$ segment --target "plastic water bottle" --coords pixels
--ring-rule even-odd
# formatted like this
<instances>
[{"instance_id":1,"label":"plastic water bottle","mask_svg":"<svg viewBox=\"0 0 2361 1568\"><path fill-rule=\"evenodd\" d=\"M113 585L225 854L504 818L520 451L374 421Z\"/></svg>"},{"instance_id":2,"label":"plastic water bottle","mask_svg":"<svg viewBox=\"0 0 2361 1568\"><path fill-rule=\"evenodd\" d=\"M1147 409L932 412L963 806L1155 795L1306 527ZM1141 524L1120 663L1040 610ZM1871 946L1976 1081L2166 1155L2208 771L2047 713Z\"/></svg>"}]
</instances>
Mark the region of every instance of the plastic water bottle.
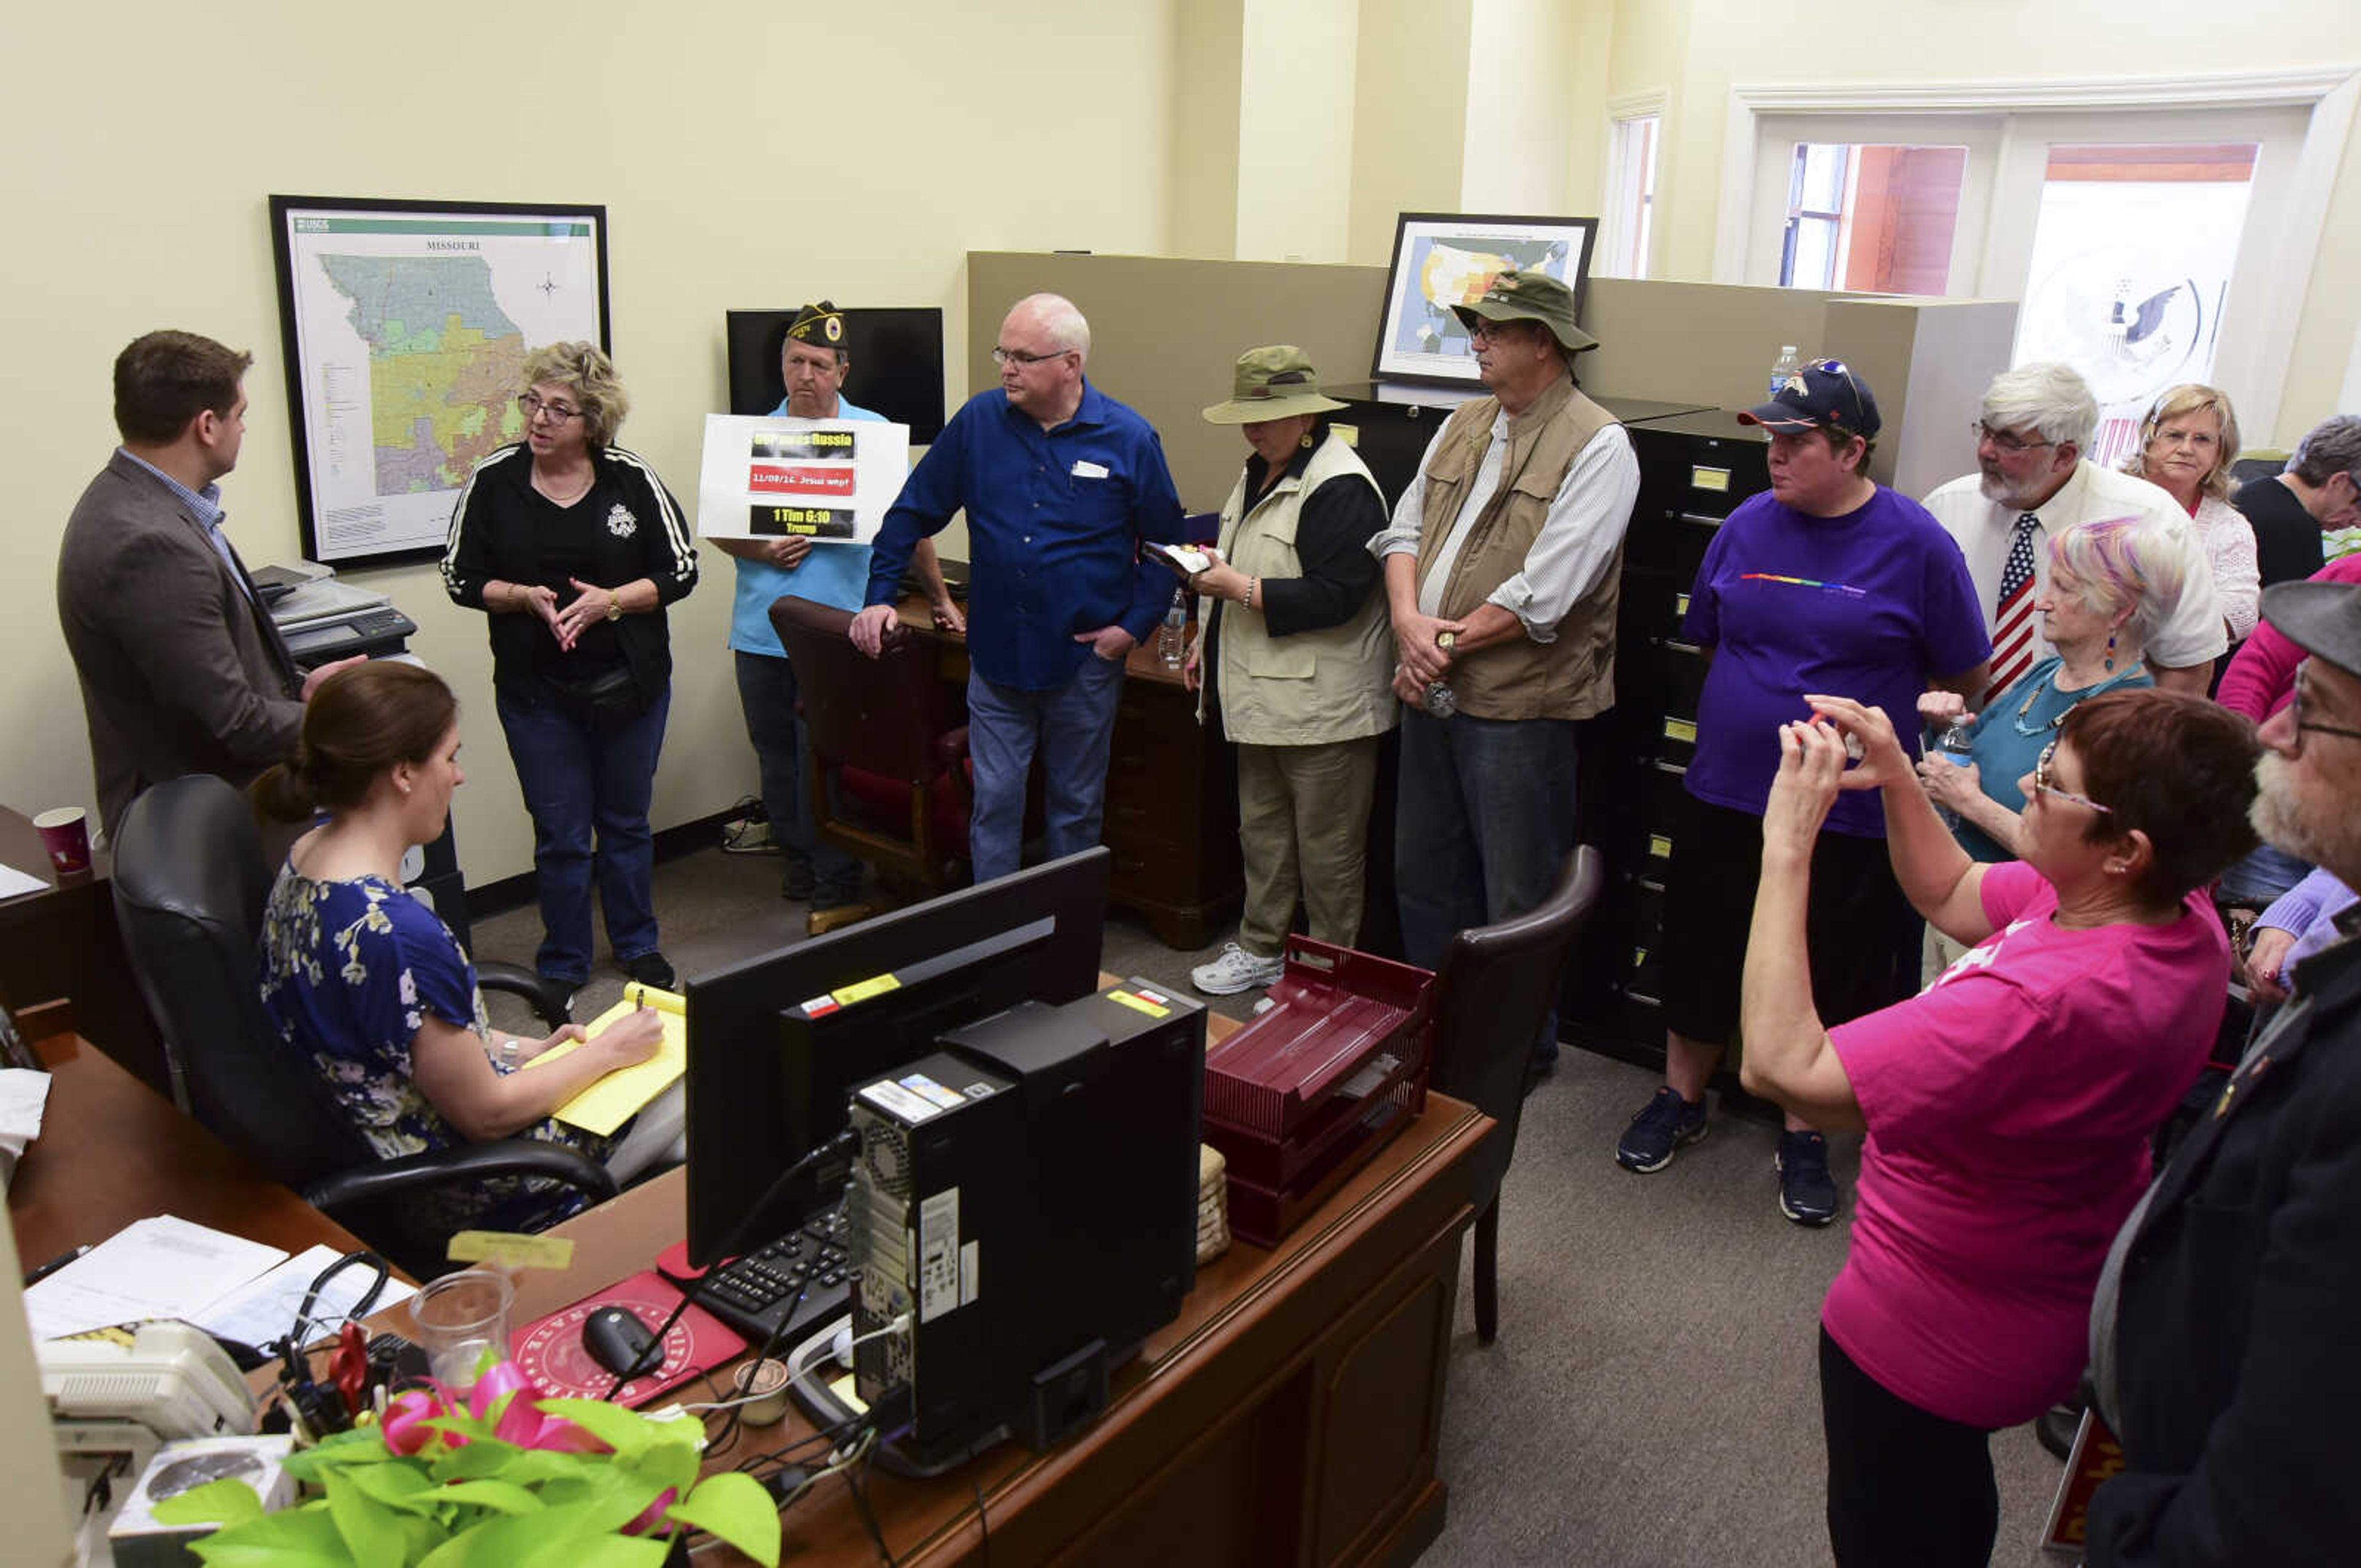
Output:
<instances>
[{"instance_id":1,"label":"plastic water bottle","mask_svg":"<svg viewBox=\"0 0 2361 1568\"><path fill-rule=\"evenodd\" d=\"M1937 741L1937 749L1951 765L1964 765L1972 762L1973 719L1963 714L1951 719ZM1938 813L1947 828L1957 829L1960 820L1958 814L1947 807L1938 806Z\"/></svg>"},{"instance_id":2,"label":"plastic water bottle","mask_svg":"<svg viewBox=\"0 0 2361 1568\"><path fill-rule=\"evenodd\" d=\"M1784 345L1782 348L1770 372L1768 385L1771 397L1775 400L1788 379L1798 372L1801 367L1801 357L1797 345Z\"/></svg>"},{"instance_id":3,"label":"plastic water bottle","mask_svg":"<svg viewBox=\"0 0 2361 1568\"><path fill-rule=\"evenodd\" d=\"M1158 633L1158 652L1161 663L1167 669L1179 670L1183 666L1186 655L1188 610L1185 587L1176 587L1171 603L1165 615Z\"/></svg>"}]
</instances>

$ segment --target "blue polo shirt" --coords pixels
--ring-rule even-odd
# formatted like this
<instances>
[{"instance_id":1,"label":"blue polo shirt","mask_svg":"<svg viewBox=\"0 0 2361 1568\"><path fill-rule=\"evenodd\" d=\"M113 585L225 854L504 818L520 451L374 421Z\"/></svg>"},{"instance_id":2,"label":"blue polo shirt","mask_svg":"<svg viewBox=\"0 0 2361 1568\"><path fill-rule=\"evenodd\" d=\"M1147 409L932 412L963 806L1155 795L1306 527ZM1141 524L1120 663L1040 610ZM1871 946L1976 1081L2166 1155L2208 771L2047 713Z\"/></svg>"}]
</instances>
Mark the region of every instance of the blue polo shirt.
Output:
<instances>
[{"instance_id":1,"label":"blue polo shirt","mask_svg":"<svg viewBox=\"0 0 2361 1568\"><path fill-rule=\"evenodd\" d=\"M774 599L791 595L851 611L861 608L869 570L871 547L860 544L816 543L795 569L732 558L737 574L729 644L730 650L783 658L785 652L767 615ZM840 399L836 419L884 422L883 415ZM785 417L790 412L785 400L769 417Z\"/></svg>"},{"instance_id":2,"label":"blue polo shirt","mask_svg":"<svg viewBox=\"0 0 2361 1568\"><path fill-rule=\"evenodd\" d=\"M970 544L967 641L972 669L991 684L1034 691L1067 685L1091 653L1074 634L1117 623L1143 640L1170 603L1175 581L1168 570L1137 554L1138 539L1182 543L1182 510L1157 434L1144 418L1086 383L1075 416L1047 433L995 387L971 398L953 416L907 480L873 544L866 598L869 604L890 603L917 540L936 533L964 507Z\"/></svg>"}]
</instances>

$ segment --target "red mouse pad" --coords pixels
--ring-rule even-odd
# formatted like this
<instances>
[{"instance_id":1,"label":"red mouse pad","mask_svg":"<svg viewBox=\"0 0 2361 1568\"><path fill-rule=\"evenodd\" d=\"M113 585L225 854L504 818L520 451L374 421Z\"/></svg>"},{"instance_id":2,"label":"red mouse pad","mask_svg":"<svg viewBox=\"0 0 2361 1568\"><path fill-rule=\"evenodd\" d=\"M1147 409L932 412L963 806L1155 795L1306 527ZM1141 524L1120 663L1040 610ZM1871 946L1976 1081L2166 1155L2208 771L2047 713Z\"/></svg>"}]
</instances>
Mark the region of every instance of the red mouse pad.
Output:
<instances>
[{"instance_id":1,"label":"red mouse pad","mask_svg":"<svg viewBox=\"0 0 2361 1568\"><path fill-rule=\"evenodd\" d=\"M583 1322L598 1308L613 1305L631 1310L652 1332L671 1314L683 1294L652 1271L640 1272L524 1327L512 1339L512 1356L518 1366L544 1394L555 1397L602 1399L615 1377L593 1359L582 1342ZM702 1310L692 1305L664 1336L663 1363L656 1372L625 1382L614 1401L634 1407L724 1364L745 1350L745 1341Z\"/></svg>"}]
</instances>

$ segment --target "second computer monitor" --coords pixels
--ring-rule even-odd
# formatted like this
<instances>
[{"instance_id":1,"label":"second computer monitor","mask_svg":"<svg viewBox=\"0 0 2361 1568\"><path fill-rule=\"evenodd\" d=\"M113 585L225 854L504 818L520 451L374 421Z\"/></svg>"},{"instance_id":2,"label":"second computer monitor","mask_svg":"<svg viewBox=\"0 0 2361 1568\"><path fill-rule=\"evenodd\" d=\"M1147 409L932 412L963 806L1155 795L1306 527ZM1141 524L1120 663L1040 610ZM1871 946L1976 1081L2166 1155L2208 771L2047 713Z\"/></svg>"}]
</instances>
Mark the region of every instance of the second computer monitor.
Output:
<instances>
[{"instance_id":1,"label":"second computer monitor","mask_svg":"<svg viewBox=\"0 0 2361 1568\"><path fill-rule=\"evenodd\" d=\"M1029 999L1059 1004L1095 992L1111 855L1099 848L936 899L697 978L686 985L686 1103L688 1242L691 1260L704 1266L730 1250L757 1246L808 1212L823 1183L808 1177L775 1197L763 1214L752 1212L784 1172L843 1126L851 1089L928 1051L938 1035Z\"/></svg>"}]
</instances>

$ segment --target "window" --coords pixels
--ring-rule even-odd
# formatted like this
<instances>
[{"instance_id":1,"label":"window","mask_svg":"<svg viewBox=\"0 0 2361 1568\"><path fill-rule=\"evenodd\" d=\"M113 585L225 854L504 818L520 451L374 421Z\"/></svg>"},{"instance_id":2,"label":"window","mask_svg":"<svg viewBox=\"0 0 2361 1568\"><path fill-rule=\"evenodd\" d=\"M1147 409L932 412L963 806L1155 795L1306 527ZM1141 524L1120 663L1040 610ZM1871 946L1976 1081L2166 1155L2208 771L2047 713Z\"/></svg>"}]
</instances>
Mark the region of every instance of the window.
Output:
<instances>
[{"instance_id":1,"label":"window","mask_svg":"<svg viewBox=\"0 0 2361 1568\"><path fill-rule=\"evenodd\" d=\"M1778 283L1823 291L1941 295L1948 283L1968 152L1966 147L1798 142L1793 148Z\"/></svg>"},{"instance_id":2,"label":"window","mask_svg":"<svg viewBox=\"0 0 2361 1568\"><path fill-rule=\"evenodd\" d=\"M1659 112L1613 117L1610 122L1605 234L1596 265L1601 275L1641 279L1648 276L1657 156L1662 117Z\"/></svg>"}]
</instances>

